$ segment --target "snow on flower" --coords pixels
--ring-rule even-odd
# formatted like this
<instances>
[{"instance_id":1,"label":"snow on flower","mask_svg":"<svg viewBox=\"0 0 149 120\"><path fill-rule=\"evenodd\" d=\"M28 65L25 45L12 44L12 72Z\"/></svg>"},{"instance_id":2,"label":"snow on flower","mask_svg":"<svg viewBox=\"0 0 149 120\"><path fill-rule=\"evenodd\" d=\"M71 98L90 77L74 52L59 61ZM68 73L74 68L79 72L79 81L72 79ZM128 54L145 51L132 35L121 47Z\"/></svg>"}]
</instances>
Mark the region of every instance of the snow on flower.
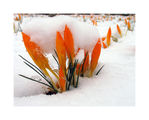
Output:
<instances>
[{"instance_id":1,"label":"snow on flower","mask_svg":"<svg viewBox=\"0 0 149 120\"><path fill-rule=\"evenodd\" d=\"M74 47L76 52L79 49L77 48L85 49L88 51L92 51L93 48L97 42L99 37L99 33L97 28L89 24L82 22L79 21L74 18L66 16L55 16L57 17L47 18L38 18L34 19L27 23L23 25L23 32L31 37L31 41L37 43L44 52L45 53L53 53L55 48L56 48L56 31L58 31L61 33L62 37L64 37L64 33L65 25L67 25L71 31L74 38Z\"/></svg>"}]
</instances>

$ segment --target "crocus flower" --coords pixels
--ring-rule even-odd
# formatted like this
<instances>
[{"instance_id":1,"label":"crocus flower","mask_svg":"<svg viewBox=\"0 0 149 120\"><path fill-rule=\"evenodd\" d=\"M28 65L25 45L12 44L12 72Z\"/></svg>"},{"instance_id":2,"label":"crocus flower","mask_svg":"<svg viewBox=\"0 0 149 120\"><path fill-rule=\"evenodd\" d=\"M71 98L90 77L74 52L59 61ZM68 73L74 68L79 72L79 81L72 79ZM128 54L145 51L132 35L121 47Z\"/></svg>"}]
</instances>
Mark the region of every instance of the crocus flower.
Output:
<instances>
[{"instance_id":1,"label":"crocus flower","mask_svg":"<svg viewBox=\"0 0 149 120\"><path fill-rule=\"evenodd\" d=\"M117 25L117 30L120 36L121 38L122 36L121 30L118 24Z\"/></svg>"},{"instance_id":2,"label":"crocus flower","mask_svg":"<svg viewBox=\"0 0 149 120\"><path fill-rule=\"evenodd\" d=\"M62 37L60 33L58 32L57 31L56 40L56 49L58 57L59 63L63 71L64 73L66 69L66 51L63 38Z\"/></svg>"},{"instance_id":3,"label":"crocus flower","mask_svg":"<svg viewBox=\"0 0 149 120\"><path fill-rule=\"evenodd\" d=\"M64 36L64 40L65 46L69 60L72 61L73 61L75 55L74 50L74 42L72 34L70 30L67 26L68 25L65 25Z\"/></svg>"},{"instance_id":4,"label":"crocus flower","mask_svg":"<svg viewBox=\"0 0 149 120\"><path fill-rule=\"evenodd\" d=\"M127 21L125 17L125 23L127 26Z\"/></svg>"},{"instance_id":5,"label":"crocus flower","mask_svg":"<svg viewBox=\"0 0 149 120\"><path fill-rule=\"evenodd\" d=\"M127 26L128 24L128 30L131 30L131 26L129 20Z\"/></svg>"},{"instance_id":6,"label":"crocus flower","mask_svg":"<svg viewBox=\"0 0 149 120\"><path fill-rule=\"evenodd\" d=\"M98 63L98 61L101 51L101 43L99 38L98 41L95 46L92 52L91 57L90 70L90 76L92 76L95 69Z\"/></svg>"},{"instance_id":7,"label":"crocus flower","mask_svg":"<svg viewBox=\"0 0 149 120\"><path fill-rule=\"evenodd\" d=\"M107 34L107 46L110 46L111 40L111 28L110 26Z\"/></svg>"}]
</instances>

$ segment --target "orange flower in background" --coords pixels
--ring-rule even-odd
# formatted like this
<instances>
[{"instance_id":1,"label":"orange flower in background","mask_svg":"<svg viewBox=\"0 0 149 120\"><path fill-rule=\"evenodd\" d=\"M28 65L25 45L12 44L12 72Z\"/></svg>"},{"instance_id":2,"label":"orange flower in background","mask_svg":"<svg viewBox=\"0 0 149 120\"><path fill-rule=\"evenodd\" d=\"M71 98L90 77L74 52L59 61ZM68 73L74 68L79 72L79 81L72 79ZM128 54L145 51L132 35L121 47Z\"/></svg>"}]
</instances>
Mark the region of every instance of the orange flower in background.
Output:
<instances>
[{"instance_id":1,"label":"orange flower in background","mask_svg":"<svg viewBox=\"0 0 149 120\"><path fill-rule=\"evenodd\" d=\"M111 15L111 17L111 22L113 19Z\"/></svg>"},{"instance_id":2,"label":"orange flower in background","mask_svg":"<svg viewBox=\"0 0 149 120\"><path fill-rule=\"evenodd\" d=\"M83 19L85 20L85 15L83 15Z\"/></svg>"},{"instance_id":3,"label":"orange flower in background","mask_svg":"<svg viewBox=\"0 0 149 120\"><path fill-rule=\"evenodd\" d=\"M46 68L50 70L50 72L52 72L54 76L58 78L58 77L55 73L51 68L49 65L48 60L44 55L40 47L35 43L31 41L30 42L30 37L24 33L22 31L23 41L27 51L37 66L42 70L44 74L48 76L50 78L52 83L55 88L57 88L54 82L48 72L47 72Z\"/></svg>"},{"instance_id":4,"label":"orange flower in background","mask_svg":"<svg viewBox=\"0 0 149 120\"><path fill-rule=\"evenodd\" d=\"M110 46L111 40L111 28L110 26L107 34L107 46Z\"/></svg>"},{"instance_id":5,"label":"orange flower in background","mask_svg":"<svg viewBox=\"0 0 149 120\"><path fill-rule=\"evenodd\" d=\"M127 20L130 20L130 17L128 15Z\"/></svg>"},{"instance_id":6,"label":"orange flower in background","mask_svg":"<svg viewBox=\"0 0 149 120\"><path fill-rule=\"evenodd\" d=\"M120 36L121 38L122 36L121 30L118 24L117 25L117 30Z\"/></svg>"},{"instance_id":7,"label":"orange flower in background","mask_svg":"<svg viewBox=\"0 0 149 120\"><path fill-rule=\"evenodd\" d=\"M66 81L64 75L64 73L62 67L60 67L59 72L59 84L62 92L65 91L66 91Z\"/></svg>"},{"instance_id":8,"label":"orange flower in background","mask_svg":"<svg viewBox=\"0 0 149 120\"><path fill-rule=\"evenodd\" d=\"M131 26L129 20L128 23L128 30L131 30Z\"/></svg>"},{"instance_id":9,"label":"orange flower in background","mask_svg":"<svg viewBox=\"0 0 149 120\"><path fill-rule=\"evenodd\" d=\"M19 18L19 20L21 20L21 16L22 15L18 14Z\"/></svg>"},{"instance_id":10,"label":"orange flower in background","mask_svg":"<svg viewBox=\"0 0 149 120\"><path fill-rule=\"evenodd\" d=\"M74 50L74 42L72 34L70 30L67 26L68 25L65 25L64 36L64 40L65 46L69 60L73 61L75 55Z\"/></svg>"},{"instance_id":11,"label":"orange flower in background","mask_svg":"<svg viewBox=\"0 0 149 120\"><path fill-rule=\"evenodd\" d=\"M92 20L93 25L97 26L97 22L94 20Z\"/></svg>"},{"instance_id":12,"label":"orange flower in background","mask_svg":"<svg viewBox=\"0 0 149 120\"><path fill-rule=\"evenodd\" d=\"M101 43L99 38L98 41L95 46L92 52L91 57L90 70L90 76L92 76L95 69L98 63L98 61L101 51Z\"/></svg>"},{"instance_id":13,"label":"orange flower in background","mask_svg":"<svg viewBox=\"0 0 149 120\"><path fill-rule=\"evenodd\" d=\"M56 49L59 61L59 63L63 71L64 72L66 68L66 51L63 38L62 37L60 33L58 32L57 31L56 40Z\"/></svg>"},{"instance_id":14,"label":"orange flower in background","mask_svg":"<svg viewBox=\"0 0 149 120\"><path fill-rule=\"evenodd\" d=\"M91 20L93 17L93 15L90 15Z\"/></svg>"},{"instance_id":15,"label":"orange flower in background","mask_svg":"<svg viewBox=\"0 0 149 120\"><path fill-rule=\"evenodd\" d=\"M127 21L125 17L125 23L127 26Z\"/></svg>"}]
</instances>

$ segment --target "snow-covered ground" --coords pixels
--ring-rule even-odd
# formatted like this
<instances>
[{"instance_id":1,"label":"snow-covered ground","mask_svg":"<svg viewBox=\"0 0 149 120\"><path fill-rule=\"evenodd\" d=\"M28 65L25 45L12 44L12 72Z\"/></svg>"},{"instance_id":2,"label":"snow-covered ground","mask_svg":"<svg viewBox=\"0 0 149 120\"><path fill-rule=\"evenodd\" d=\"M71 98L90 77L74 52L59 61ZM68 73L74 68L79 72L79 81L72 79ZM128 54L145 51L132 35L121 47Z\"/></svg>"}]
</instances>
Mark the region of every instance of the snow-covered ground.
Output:
<instances>
[{"instance_id":1,"label":"snow-covered ground","mask_svg":"<svg viewBox=\"0 0 149 120\"><path fill-rule=\"evenodd\" d=\"M86 77L82 78L80 76L79 84L78 88L74 89L74 88L69 91L63 93L59 93L55 95L45 95L45 88L41 85L18 76L18 74L21 74L29 76L37 77L35 72L26 66L18 55L21 55L30 61L32 61L26 50L22 41L22 37L20 32L14 35L15 38L14 43L14 62L15 60L14 67L14 104L18 106L49 106L47 105L54 106L131 106L135 105L135 28L134 31L128 31L126 35L125 33L121 39L120 37L118 43L112 42L110 47L106 49L102 49L101 54L99 60L99 64L97 68L98 70L103 64L104 66L101 71L98 75L91 78ZM114 33L117 22L123 30L125 28L124 23L114 20L112 21L103 21L97 22L98 26L97 27L101 36L106 36L109 26L111 27L113 33ZM49 59L53 66L57 65L56 64L53 58L49 55ZM33 18L24 18L22 24L29 22ZM81 57L81 52L80 55Z\"/></svg>"}]
</instances>

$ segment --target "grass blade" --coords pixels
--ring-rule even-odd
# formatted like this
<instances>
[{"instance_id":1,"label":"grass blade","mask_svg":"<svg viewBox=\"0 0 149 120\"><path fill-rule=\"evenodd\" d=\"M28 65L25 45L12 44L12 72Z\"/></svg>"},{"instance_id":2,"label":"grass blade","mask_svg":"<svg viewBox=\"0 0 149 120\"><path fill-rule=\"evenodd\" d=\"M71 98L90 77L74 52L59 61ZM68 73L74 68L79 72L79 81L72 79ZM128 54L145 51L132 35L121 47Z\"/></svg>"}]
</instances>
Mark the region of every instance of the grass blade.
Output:
<instances>
[{"instance_id":1,"label":"grass blade","mask_svg":"<svg viewBox=\"0 0 149 120\"><path fill-rule=\"evenodd\" d=\"M104 66L104 65L98 70L99 71L95 74L98 75L100 71L101 71Z\"/></svg>"},{"instance_id":2,"label":"grass blade","mask_svg":"<svg viewBox=\"0 0 149 120\"><path fill-rule=\"evenodd\" d=\"M20 55L18 56L20 57L28 63L35 68L45 77L46 77L42 71L37 67L26 59Z\"/></svg>"},{"instance_id":3,"label":"grass blade","mask_svg":"<svg viewBox=\"0 0 149 120\"><path fill-rule=\"evenodd\" d=\"M57 58L58 58L58 55L55 49L54 50L55 53Z\"/></svg>"},{"instance_id":4,"label":"grass blade","mask_svg":"<svg viewBox=\"0 0 149 120\"><path fill-rule=\"evenodd\" d=\"M80 72L81 65L80 63L78 74L76 84L75 88L76 87L77 89L79 80Z\"/></svg>"},{"instance_id":5,"label":"grass blade","mask_svg":"<svg viewBox=\"0 0 149 120\"><path fill-rule=\"evenodd\" d=\"M49 87L53 89L50 85L47 84L36 80L26 76L19 74L18 75L22 77L23 77L32 81L37 82L44 85Z\"/></svg>"},{"instance_id":6,"label":"grass blade","mask_svg":"<svg viewBox=\"0 0 149 120\"><path fill-rule=\"evenodd\" d=\"M59 68L59 63L55 56L53 55L52 55L56 62L57 62Z\"/></svg>"},{"instance_id":7,"label":"grass blade","mask_svg":"<svg viewBox=\"0 0 149 120\"><path fill-rule=\"evenodd\" d=\"M45 78L43 79L47 81L45 82L47 82L51 85L52 89L55 89L53 90L57 91L54 87L52 83L48 80L47 79L46 75L44 75L44 73L37 67L30 62L20 55L19 55L24 61L25 59L24 63L36 72L43 78ZM25 61L26 61L26 62L25 63ZM35 68L36 68L36 69L35 70Z\"/></svg>"},{"instance_id":8,"label":"grass blade","mask_svg":"<svg viewBox=\"0 0 149 120\"><path fill-rule=\"evenodd\" d=\"M81 72L82 73L81 76L83 77L84 76L83 72L84 68L84 64L88 55L88 52L87 52L85 57L83 61L81 62L83 62Z\"/></svg>"},{"instance_id":9,"label":"grass blade","mask_svg":"<svg viewBox=\"0 0 149 120\"><path fill-rule=\"evenodd\" d=\"M38 71L26 62L24 61L25 64L36 72L42 77L45 78L45 76L44 76Z\"/></svg>"}]
</instances>

